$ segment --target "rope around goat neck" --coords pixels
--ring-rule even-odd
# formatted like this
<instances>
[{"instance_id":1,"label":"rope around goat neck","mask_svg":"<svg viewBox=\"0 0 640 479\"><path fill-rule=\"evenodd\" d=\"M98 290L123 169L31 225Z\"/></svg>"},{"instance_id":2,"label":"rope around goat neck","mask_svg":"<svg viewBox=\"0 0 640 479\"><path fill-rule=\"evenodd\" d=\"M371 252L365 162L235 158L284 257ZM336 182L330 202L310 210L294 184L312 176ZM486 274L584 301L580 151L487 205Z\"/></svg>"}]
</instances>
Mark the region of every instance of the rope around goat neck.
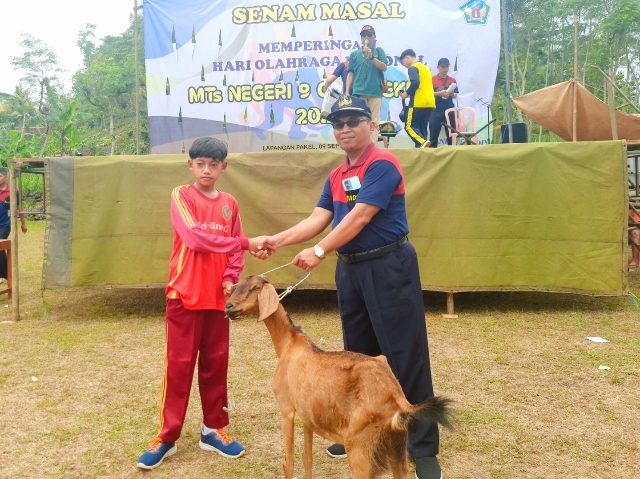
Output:
<instances>
[{"instance_id":1,"label":"rope around goat neck","mask_svg":"<svg viewBox=\"0 0 640 479\"><path fill-rule=\"evenodd\" d=\"M228 399L228 407L222 407L223 411L229 414L235 410L235 391L239 383L240 379L238 378L230 392L230 396ZM306 276L297 283L288 287L278 296L280 301L294 290L311 275L310 271ZM241 358L242 354L241 353L239 344L237 340L235 329L233 326L231 319L229 318L231 334L233 339L234 347L237 351L237 355ZM272 269L266 272L262 273L263 276L269 273L294 264L291 262Z\"/></svg>"}]
</instances>

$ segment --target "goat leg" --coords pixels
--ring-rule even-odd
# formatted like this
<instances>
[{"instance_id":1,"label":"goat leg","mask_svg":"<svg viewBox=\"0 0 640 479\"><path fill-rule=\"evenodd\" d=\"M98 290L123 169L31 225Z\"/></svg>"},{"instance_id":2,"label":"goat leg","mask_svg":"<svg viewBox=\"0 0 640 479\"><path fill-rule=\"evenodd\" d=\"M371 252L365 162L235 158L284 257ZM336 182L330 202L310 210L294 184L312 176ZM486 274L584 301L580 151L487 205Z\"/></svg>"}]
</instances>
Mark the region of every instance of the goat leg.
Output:
<instances>
[{"instance_id":1,"label":"goat leg","mask_svg":"<svg viewBox=\"0 0 640 479\"><path fill-rule=\"evenodd\" d=\"M313 431L304 423L304 441L303 460L305 471L305 479L312 479L312 468L313 458L312 451L313 435Z\"/></svg>"},{"instance_id":2,"label":"goat leg","mask_svg":"<svg viewBox=\"0 0 640 479\"><path fill-rule=\"evenodd\" d=\"M292 479L294 470L294 421L295 411L288 412L282 412L282 428L284 439L284 450L285 454L284 471L285 479Z\"/></svg>"},{"instance_id":3,"label":"goat leg","mask_svg":"<svg viewBox=\"0 0 640 479\"><path fill-rule=\"evenodd\" d=\"M351 447L346 448L348 464L353 475L354 479L371 479L372 468L371 465L370 450L371 444L361 444L353 445L352 443Z\"/></svg>"}]
</instances>

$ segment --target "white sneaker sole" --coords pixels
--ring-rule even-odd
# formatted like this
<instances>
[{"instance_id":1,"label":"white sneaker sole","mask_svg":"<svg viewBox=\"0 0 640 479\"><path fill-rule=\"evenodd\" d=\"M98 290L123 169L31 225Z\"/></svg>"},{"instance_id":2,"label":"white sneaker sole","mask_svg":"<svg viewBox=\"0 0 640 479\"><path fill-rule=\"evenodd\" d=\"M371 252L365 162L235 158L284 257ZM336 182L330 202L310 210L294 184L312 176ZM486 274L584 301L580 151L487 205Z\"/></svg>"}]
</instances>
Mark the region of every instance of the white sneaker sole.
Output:
<instances>
[{"instance_id":1,"label":"white sneaker sole","mask_svg":"<svg viewBox=\"0 0 640 479\"><path fill-rule=\"evenodd\" d=\"M160 466L165 459L176 454L177 450L177 446L175 445L170 449L169 449L161 459L155 465L149 466L142 463L137 463L137 467L142 469L149 470L154 469Z\"/></svg>"},{"instance_id":2,"label":"white sneaker sole","mask_svg":"<svg viewBox=\"0 0 640 479\"><path fill-rule=\"evenodd\" d=\"M443 474L441 471L441 474L440 479L443 479ZM419 479L417 475L417 472L415 475L415 479Z\"/></svg>"},{"instance_id":3,"label":"white sneaker sole","mask_svg":"<svg viewBox=\"0 0 640 479\"><path fill-rule=\"evenodd\" d=\"M229 455L224 453L218 449L208 444L204 443L200 440L199 445L199 446L202 450L216 452L222 456L224 457L233 459L238 458L244 455L246 451L245 450L241 451L238 455Z\"/></svg>"},{"instance_id":4,"label":"white sneaker sole","mask_svg":"<svg viewBox=\"0 0 640 479\"><path fill-rule=\"evenodd\" d=\"M332 454L332 453L325 449L326 452L328 456L333 457L331 458L342 459L347 458L347 454L337 455Z\"/></svg>"}]
</instances>

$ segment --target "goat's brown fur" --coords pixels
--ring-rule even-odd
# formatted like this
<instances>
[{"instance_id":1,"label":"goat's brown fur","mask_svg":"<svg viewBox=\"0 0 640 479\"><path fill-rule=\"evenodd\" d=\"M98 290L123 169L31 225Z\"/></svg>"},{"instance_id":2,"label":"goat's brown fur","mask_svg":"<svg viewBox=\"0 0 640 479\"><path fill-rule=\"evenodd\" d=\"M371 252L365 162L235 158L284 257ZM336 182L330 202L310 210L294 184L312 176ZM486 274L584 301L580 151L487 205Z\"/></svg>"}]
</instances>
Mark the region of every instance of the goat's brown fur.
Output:
<instances>
[{"instance_id":1,"label":"goat's brown fur","mask_svg":"<svg viewBox=\"0 0 640 479\"><path fill-rule=\"evenodd\" d=\"M320 349L299 329L295 327L280 302L273 286L262 276L251 276L240 282L227 302L226 313L233 320L245 314L257 314L269 330L279 360L273 377L273 390L282 414L282 423L285 445L285 479L293 478L293 434L295 413L299 415L304 425L304 450L303 459L306 479L312 478L312 436L314 432L327 439L345 445L350 469L355 479L372 479L391 469L394 479L405 479L407 474L408 423L413 419L434 422L450 427L448 417L450 400L438 396L416 406L411 405L405 397L384 356L372 357L347 351L327 352Z\"/></svg>"}]
</instances>

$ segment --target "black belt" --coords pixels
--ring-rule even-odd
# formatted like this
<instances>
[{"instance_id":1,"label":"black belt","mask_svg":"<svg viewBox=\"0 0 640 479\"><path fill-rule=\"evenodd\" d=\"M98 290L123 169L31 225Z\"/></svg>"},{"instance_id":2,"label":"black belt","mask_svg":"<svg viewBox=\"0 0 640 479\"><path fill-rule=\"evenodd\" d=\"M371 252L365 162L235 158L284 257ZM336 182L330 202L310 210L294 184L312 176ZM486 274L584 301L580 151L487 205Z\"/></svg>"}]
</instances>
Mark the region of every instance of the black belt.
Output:
<instances>
[{"instance_id":1,"label":"black belt","mask_svg":"<svg viewBox=\"0 0 640 479\"><path fill-rule=\"evenodd\" d=\"M364 261L381 257L389 253L397 250L404 246L408 242L408 238L406 236L394 243L378 248L361 253L347 254L336 253L339 258L346 263L358 263Z\"/></svg>"}]
</instances>

